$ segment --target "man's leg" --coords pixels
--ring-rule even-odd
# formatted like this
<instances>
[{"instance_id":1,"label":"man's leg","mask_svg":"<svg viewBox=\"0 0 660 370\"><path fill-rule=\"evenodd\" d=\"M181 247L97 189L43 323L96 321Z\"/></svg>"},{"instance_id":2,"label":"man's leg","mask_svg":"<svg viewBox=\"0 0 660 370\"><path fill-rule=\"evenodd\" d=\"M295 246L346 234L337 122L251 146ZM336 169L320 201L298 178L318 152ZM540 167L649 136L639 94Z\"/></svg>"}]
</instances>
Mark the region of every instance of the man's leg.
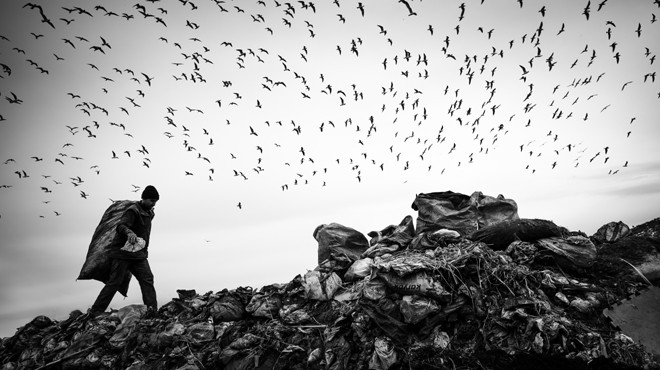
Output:
<instances>
[{"instance_id":1,"label":"man's leg","mask_svg":"<svg viewBox=\"0 0 660 370\"><path fill-rule=\"evenodd\" d=\"M139 282L141 289L144 304L149 308L157 309L157 303L156 292L154 286L154 278L147 259L132 261L130 268L131 272Z\"/></svg>"},{"instance_id":2,"label":"man's leg","mask_svg":"<svg viewBox=\"0 0 660 370\"><path fill-rule=\"evenodd\" d=\"M118 259L111 259L111 270L109 279L99 294L96 300L92 306L91 311L96 313L100 313L105 311L111 302L115 294L119 288L127 271L128 265L126 261Z\"/></svg>"}]
</instances>

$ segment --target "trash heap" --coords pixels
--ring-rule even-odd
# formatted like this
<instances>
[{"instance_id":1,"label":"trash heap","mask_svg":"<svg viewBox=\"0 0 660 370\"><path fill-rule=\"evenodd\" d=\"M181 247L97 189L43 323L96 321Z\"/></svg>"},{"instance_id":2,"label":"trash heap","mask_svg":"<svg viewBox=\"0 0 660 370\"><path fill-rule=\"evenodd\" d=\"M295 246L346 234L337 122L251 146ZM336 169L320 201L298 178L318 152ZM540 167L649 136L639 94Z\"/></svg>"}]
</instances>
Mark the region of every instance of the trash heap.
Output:
<instances>
[{"instance_id":1,"label":"trash heap","mask_svg":"<svg viewBox=\"0 0 660 370\"><path fill-rule=\"evenodd\" d=\"M449 191L417 195L412 207L419 212L415 225L411 216L406 216L400 223L366 234L337 223L319 225L312 234L318 243L318 267L283 284L274 284L255 289L248 287L199 294L192 290L177 290L178 297L161 307L156 315L148 315L144 305L132 305L94 318L75 310L68 319L59 322L40 315L1 342L0 353L1 369L170 369L187 370L217 368L226 369L523 369L533 368L634 369L660 369L651 352L612 325L602 310L644 290L650 279L657 285L660 270L648 266L649 256L656 258L660 245L660 218L631 229L621 222L606 224L591 237L570 231L547 220L518 218L516 202L501 196L492 197L476 192L469 196ZM634 267L646 263L645 273Z\"/></svg>"}]
</instances>

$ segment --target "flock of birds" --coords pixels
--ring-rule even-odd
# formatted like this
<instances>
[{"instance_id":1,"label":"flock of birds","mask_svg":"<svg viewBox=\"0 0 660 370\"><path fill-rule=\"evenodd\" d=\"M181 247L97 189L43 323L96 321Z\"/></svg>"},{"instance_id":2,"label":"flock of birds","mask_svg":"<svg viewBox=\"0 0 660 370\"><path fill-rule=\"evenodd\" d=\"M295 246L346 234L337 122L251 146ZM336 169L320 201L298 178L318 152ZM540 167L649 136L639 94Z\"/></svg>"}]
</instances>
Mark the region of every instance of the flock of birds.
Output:
<instances>
[{"instance_id":1,"label":"flock of birds","mask_svg":"<svg viewBox=\"0 0 660 370\"><path fill-rule=\"evenodd\" d=\"M5 141L9 126L21 126L22 110L39 109L17 76L48 80L70 71L81 70L92 78L63 87L60 93L69 100L67 122L52 122L69 138L56 153L40 153L39 147L29 148L35 154L0 159L0 192L29 183L48 197L69 184L85 199L96 194L86 187L85 177L102 175L106 166L130 166L149 172L158 158L152 153L166 147L178 156L168 176L187 176L212 181L243 181L274 173L282 192L304 185L325 186L347 173L358 183L388 171L405 180L408 170L447 176L453 168L488 160L488 152L507 150L516 154L521 170L529 173L597 164L613 175L629 165L614 149L633 135L637 117L633 113L617 126L617 143L596 147L585 144L583 138L571 136L564 127L603 120L612 109L627 110L611 97L656 84L656 44L643 44L660 33L654 11L660 11L660 0L643 2L648 12L625 29L626 15L607 11L613 0L585 1L578 14L559 14L559 4L525 0L442 2L442 14L450 14L451 22L439 21L440 14L428 14L437 3L416 1L306 1L136 0L135 4L119 3L68 5L64 2L2 4L8 13L40 23L33 28L20 24L0 28L0 133ZM138 23L146 34L159 35L133 54L159 54L158 65L148 68L116 52L130 41L118 29ZM514 13L507 19L534 19L534 28L515 28L515 33L495 27L486 12L500 6ZM596 30L597 37L576 51L566 45L585 30ZM73 163L85 163L86 173L70 173L65 169ZM240 30L213 31L218 24L240 25ZM149 123L132 118L144 110L149 110ZM91 141L96 144L92 152L78 152ZM386 7L390 24L377 15ZM86 33L81 35L77 24L88 24ZM633 61L642 65L643 70L628 67ZM236 199L236 208L243 208L246 202ZM314 122L300 111L313 112ZM185 93L201 91L192 98Z\"/></svg>"}]
</instances>

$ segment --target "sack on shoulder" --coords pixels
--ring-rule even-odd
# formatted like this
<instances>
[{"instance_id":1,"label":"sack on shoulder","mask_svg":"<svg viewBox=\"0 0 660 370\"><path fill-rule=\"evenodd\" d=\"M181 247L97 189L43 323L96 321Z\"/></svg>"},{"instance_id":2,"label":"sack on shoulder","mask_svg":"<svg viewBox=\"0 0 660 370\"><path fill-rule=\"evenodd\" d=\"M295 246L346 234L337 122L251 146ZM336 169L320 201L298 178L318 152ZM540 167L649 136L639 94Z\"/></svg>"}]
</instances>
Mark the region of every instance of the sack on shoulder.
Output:
<instances>
[{"instance_id":1,"label":"sack on shoulder","mask_svg":"<svg viewBox=\"0 0 660 370\"><path fill-rule=\"evenodd\" d=\"M105 211L93 235L89 245L87 255L77 280L89 280L93 279L105 283L109 280L111 262L105 251L106 247L111 243L115 236L116 232L116 228L124 212L136 202L132 200L123 200L113 202ZM119 290L122 295L126 296L131 276L131 274L127 274Z\"/></svg>"}]
</instances>

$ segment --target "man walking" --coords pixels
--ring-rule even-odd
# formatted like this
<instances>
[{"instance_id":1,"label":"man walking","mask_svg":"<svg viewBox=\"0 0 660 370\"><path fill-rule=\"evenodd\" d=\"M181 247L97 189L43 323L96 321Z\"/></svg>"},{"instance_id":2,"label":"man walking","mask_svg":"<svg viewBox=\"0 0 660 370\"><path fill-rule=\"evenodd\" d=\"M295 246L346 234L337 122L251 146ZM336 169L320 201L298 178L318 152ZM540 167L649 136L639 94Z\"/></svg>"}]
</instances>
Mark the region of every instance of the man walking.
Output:
<instances>
[{"instance_id":1,"label":"man walking","mask_svg":"<svg viewBox=\"0 0 660 370\"><path fill-rule=\"evenodd\" d=\"M159 194L154 186L148 185L143 191L140 200L129 207L124 213L116 228L116 235L107 250L111 263L110 277L89 311L91 317L96 317L105 311L111 302L115 294L119 289L126 274L130 272L139 282L144 303L147 307L148 314L154 315L158 307L154 285L154 278L147 259L151 224L154 214L153 208L159 199Z\"/></svg>"}]
</instances>

